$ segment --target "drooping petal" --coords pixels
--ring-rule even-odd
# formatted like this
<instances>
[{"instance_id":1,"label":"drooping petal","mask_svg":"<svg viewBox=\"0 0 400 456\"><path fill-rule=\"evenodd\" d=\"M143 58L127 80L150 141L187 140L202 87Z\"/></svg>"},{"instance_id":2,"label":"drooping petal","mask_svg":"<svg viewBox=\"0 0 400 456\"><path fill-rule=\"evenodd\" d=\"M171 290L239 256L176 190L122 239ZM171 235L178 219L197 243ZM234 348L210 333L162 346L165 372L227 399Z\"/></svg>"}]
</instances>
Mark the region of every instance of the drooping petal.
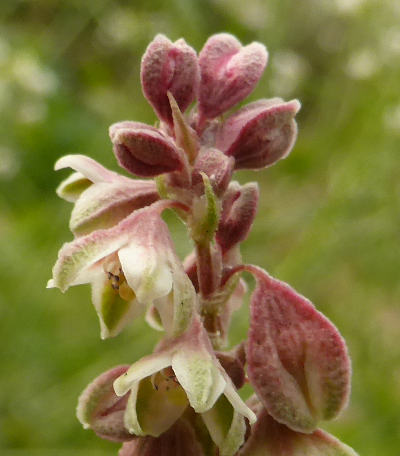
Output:
<instances>
[{"instance_id":1,"label":"drooping petal","mask_svg":"<svg viewBox=\"0 0 400 456\"><path fill-rule=\"evenodd\" d=\"M172 357L173 354L171 350L163 350L142 358L131 366L125 373L114 381L114 388L115 392L118 396L122 396L128 392L139 381L171 365Z\"/></svg>"},{"instance_id":2,"label":"drooping petal","mask_svg":"<svg viewBox=\"0 0 400 456\"><path fill-rule=\"evenodd\" d=\"M104 274L100 274L92 282L92 300L100 321L101 337L103 339L117 336L124 328L128 324L140 315L144 310L134 297L130 302L121 298L117 290L113 289L110 282Z\"/></svg>"},{"instance_id":3,"label":"drooping petal","mask_svg":"<svg viewBox=\"0 0 400 456\"><path fill-rule=\"evenodd\" d=\"M185 420L181 419L176 422L169 430L157 438L148 436L136 439L131 442L125 442L119 452L119 456L205 456L205 455L193 429Z\"/></svg>"},{"instance_id":4,"label":"drooping petal","mask_svg":"<svg viewBox=\"0 0 400 456\"><path fill-rule=\"evenodd\" d=\"M257 422L253 426L249 437L245 444L239 452L237 456L357 456L355 451L335 438L331 435L319 429L310 434L296 432L277 422L264 410L258 416Z\"/></svg>"},{"instance_id":5,"label":"drooping petal","mask_svg":"<svg viewBox=\"0 0 400 456\"><path fill-rule=\"evenodd\" d=\"M69 202L76 202L79 197L86 189L92 185L92 182L79 172L74 172L66 179L62 181L59 185L56 190L56 194L61 198Z\"/></svg>"},{"instance_id":6,"label":"drooping petal","mask_svg":"<svg viewBox=\"0 0 400 456\"><path fill-rule=\"evenodd\" d=\"M234 36L222 32L209 38L199 55L199 61L201 76L199 99L199 110L202 116L209 118L214 118L226 111L249 95L255 87L261 76L267 63L268 53L263 45L255 42L244 47Z\"/></svg>"},{"instance_id":7,"label":"drooping petal","mask_svg":"<svg viewBox=\"0 0 400 456\"><path fill-rule=\"evenodd\" d=\"M119 180L114 182L100 183L93 185L82 193L75 205L71 215L70 224L71 231L76 235L83 235L98 229L104 229L112 227L135 210L146 206L158 200L158 194L154 182L148 181L133 180L129 181L123 180Z\"/></svg>"},{"instance_id":8,"label":"drooping petal","mask_svg":"<svg viewBox=\"0 0 400 456\"><path fill-rule=\"evenodd\" d=\"M184 165L184 159L182 151L178 149L170 138L163 134L160 130L145 124L138 122L123 121L112 125L109 130L110 136L114 146L114 152L121 167L136 175L144 177L153 177L165 173L182 170Z\"/></svg>"},{"instance_id":9,"label":"drooping petal","mask_svg":"<svg viewBox=\"0 0 400 456\"><path fill-rule=\"evenodd\" d=\"M197 413L202 413L210 409L224 390L226 383L222 375L206 333L198 317L195 317L190 328L186 332L178 350L175 351L172 360L172 368L179 382L186 392L191 405Z\"/></svg>"},{"instance_id":10,"label":"drooping petal","mask_svg":"<svg viewBox=\"0 0 400 456\"><path fill-rule=\"evenodd\" d=\"M271 165L287 156L293 147L297 134L297 125L294 118L300 107L298 100L293 100L286 103L279 99L261 100L250 104L239 110L224 122L216 141L216 146L227 155L235 158L235 169L260 169Z\"/></svg>"},{"instance_id":11,"label":"drooping petal","mask_svg":"<svg viewBox=\"0 0 400 456\"><path fill-rule=\"evenodd\" d=\"M186 394L182 388L178 385L159 387L153 384L149 376L139 382L133 387L127 404L124 421L127 428L131 433L140 436L149 435L155 437L159 436L170 428L183 413L188 406L188 402ZM173 384L173 380L167 378L163 381L168 381ZM162 374L158 374L162 379Z\"/></svg>"},{"instance_id":12,"label":"drooping petal","mask_svg":"<svg viewBox=\"0 0 400 456\"><path fill-rule=\"evenodd\" d=\"M106 439L116 441L127 441L133 438L124 426L124 414L128 396L120 397L116 396L113 389L113 381L127 370L129 366L118 366L102 374L90 383L82 393L79 398L77 410L77 416L85 429L91 429L99 436Z\"/></svg>"},{"instance_id":13,"label":"drooping petal","mask_svg":"<svg viewBox=\"0 0 400 456\"><path fill-rule=\"evenodd\" d=\"M112 228L95 231L85 236L80 237L69 243L65 243L59 252L57 261L53 269L53 286L60 288L63 292L70 286L79 283L87 283L93 278L89 275L87 278L86 273L95 263L121 248L125 244L129 241L130 231L137 221L137 219L145 209L141 209L122 220L119 224Z\"/></svg>"},{"instance_id":14,"label":"drooping petal","mask_svg":"<svg viewBox=\"0 0 400 456\"><path fill-rule=\"evenodd\" d=\"M250 326L247 357L249 378L258 396L271 416L294 430L309 433L315 429L319 420L333 419L347 404L349 396L351 368L346 346L344 340L331 322L313 307L310 302L284 283L270 277L264 270L251 266L245 268L256 275L257 286L252 296Z\"/></svg>"},{"instance_id":15,"label":"drooping petal","mask_svg":"<svg viewBox=\"0 0 400 456\"><path fill-rule=\"evenodd\" d=\"M170 104L167 95L168 91L173 95L181 111L184 112L197 95L200 76L196 52L181 38L173 44L166 36L159 34L155 38L149 45L142 59L141 68L141 78L143 93L156 112L160 119L172 125L172 116Z\"/></svg>"},{"instance_id":16,"label":"drooping petal","mask_svg":"<svg viewBox=\"0 0 400 456\"><path fill-rule=\"evenodd\" d=\"M210 434L213 440L218 447L220 456L233 456L243 443L245 435L246 429L244 417L237 412L233 407L231 403L227 400L225 396L221 396L212 409L202 414L202 418L205 423Z\"/></svg>"},{"instance_id":17,"label":"drooping petal","mask_svg":"<svg viewBox=\"0 0 400 456\"><path fill-rule=\"evenodd\" d=\"M55 171L65 168L71 168L78 172L79 172L93 183L102 182L111 182L117 179L128 179L120 175L105 168L94 160L84 155L77 154L75 155L68 155L61 158L55 163Z\"/></svg>"}]
</instances>

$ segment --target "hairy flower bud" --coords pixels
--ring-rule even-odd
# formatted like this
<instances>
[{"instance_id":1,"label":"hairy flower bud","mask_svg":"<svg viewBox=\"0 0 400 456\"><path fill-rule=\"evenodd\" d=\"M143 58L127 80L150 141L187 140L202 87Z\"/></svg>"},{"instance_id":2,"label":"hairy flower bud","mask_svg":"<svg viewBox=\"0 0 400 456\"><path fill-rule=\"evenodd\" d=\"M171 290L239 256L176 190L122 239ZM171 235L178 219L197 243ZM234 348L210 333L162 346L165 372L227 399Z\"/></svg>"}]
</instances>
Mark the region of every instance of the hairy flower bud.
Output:
<instances>
[{"instance_id":1,"label":"hairy flower bud","mask_svg":"<svg viewBox=\"0 0 400 456\"><path fill-rule=\"evenodd\" d=\"M265 47L259 43L255 43L242 47L241 43L233 36L222 32L209 38L199 55L201 78L199 98L199 111L201 116L207 118L215 118L232 107L250 94L255 87L263 72L267 62L268 54Z\"/></svg>"},{"instance_id":2,"label":"hairy flower bud","mask_svg":"<svg viewBox=\"0 0 400 456\"><path fill-rule=\"evenodd\" d=\"M240 242L246 239L254 220L257 210L259 195L258 185L255 183L248 183L243 186L239 186L236 182L232 182L226 194L223 203L222 213L218 229L216 235L217 242L221 247L224 253Z\"/></svg>"},{"instance_id":3,"label":"hairy flower bud","mask_svg":"<svg viewBox=\"0 0 400 456\"><path fill-rule=\"evenodd\" d=\"M110 126L109 134L114 146L114 152L120 165L128 171L139 176L146 177L153 177L163 173L182 170L184 160L182 154L171 140L159 130L148 125L138 122L123 121Z\"/></svg>"},{"instance_id":4,"label":"hairy flower bud","mask_svg":"<svg viewBox=\"0 0 400 456\"><path fill-rule=\"evenodd\" d=\"M235 169L258 169L270 166L277 161L286 157L293 146L297 135L297 127L294 117L300 108L300 104L296 99L285 103L280 98L268 100L260 100L250 104L241 109L226 120L216 140L216 146L228 155L235 157Z\"/></svg>"},{"instance_id":5,"label":"hairy flower bud","mask_svg":"<svg viewBox=\"0 0 400 456\"><path fill-rule=\"evenodd\" d=\"M181 111L184 112L197 95L199 80L199 70L196 52L181 39L173 43L163 35L159 34L155 38L149 45L142 59L141 70L141 79L143 92L145 96L154 109L160 119L172 125L172 114L170 105L167 94L168 90L173 95Z\"/></svg>"},{"instance_id":6,"label":"hairy flower bud","mask_svg":"<svg viewBox=\"0 0 400 456\"><path fill-rule=\"evenodd\" d=\"M194 170L192 176L192 184L195 190L199 194L204 193L204 188L203 179L201 173L205 173L209 178L212 188L217 196L221 196L228 186L232 176L234 166L234 162L233 158L227 156L217 149L211 148L202 148L199 152L194 166Z\"/></svg>"},{"instance_id":7,"label":"hairy flower bud","mask_svg":"<svg viewBox=\"0 0 400 456\"><path fill-rule=\"evenodd\" d=\"M238 456L259 456L263 455L286 456L358 456L352 449L329 434L319 429L310 434L296 432L277 422L263 409L258 415L256 424L252 427L250 436L245 444L239 451Z\"/></svg>"},{"instance_id":8,"label":"hairy flower bud","mask_svg":"<svg viewBox=\"0 0 400 456\"><path fill-rule=\"evenodd\" d=\"M124 365L116 367L105 372L99 376L88 385L79 398L77 410L77 416L85 429L91 429L99 436L105 439L115 441L127 441L134 438L124 426L124 415L129 393L119 398L115 393L113 387L113 381L128 370L129 366Z\"/></svg>"},{"instance_id":9,"label":"hairy flower bud","mask_svg":"<svg viewBox=\"0 0 400 456\"><path fill-rule=\"evenodd\" d=\"M245 267L256 276L257 284L251 300L250 327L247 354L249 379L261 402L274 419L296 431L309 433L315 430L319 421L333 419L347 404L349 397L351 368L345 342L333 324L317 310L310 302L284 283L272 278L262 269L252 266Z\"/></svg>"}]
</instances>

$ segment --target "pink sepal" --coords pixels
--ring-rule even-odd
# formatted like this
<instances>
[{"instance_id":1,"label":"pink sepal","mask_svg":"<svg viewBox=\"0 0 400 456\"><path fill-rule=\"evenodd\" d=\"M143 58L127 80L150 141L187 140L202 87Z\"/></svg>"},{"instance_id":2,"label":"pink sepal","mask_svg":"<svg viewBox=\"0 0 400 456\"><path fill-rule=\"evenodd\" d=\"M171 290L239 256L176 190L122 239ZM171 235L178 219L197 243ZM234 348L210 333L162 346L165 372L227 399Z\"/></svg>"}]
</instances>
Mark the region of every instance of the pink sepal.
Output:
<instances>
[{"instance_id":1,"label":"pink sepal","mask_svg":"<svg viewBox=\"0 0 400 456\"><path fill-rule=\"evenodd\" d=\"M181 38L173 44L166 36L159 34L155 38L148 46L142 59L141 68L141 79L143 92L145 96L154 109L160 119L172 126L172 114L170 105L167 94L168 90L173 95L181 111L184 112L197 95L200 76L196 52Z\"/></svg>"},{"instance_id":2,"label":"pink sepal","mask_svg":"<svg viewBox=\"0 0 400 456\"><path fill-rule=\"evenodd\" d=\"M235 169L260 169L272 165L277 161L286 157L290 152L294 144L297 134L297 127L294 117L301 107L297 99L285 103L280 99L273 99L269 100L260 100L244 107L227 119L219 133L215 145L227 155L235 158Z\"/></svg>"},{"instance_id":3,"label":"pink sepal","mask_svg":"<svg viewBox=\"0 0 400 456\"><path fill-rule=\"evenodd\" d=\"M113 441L128 441L134 438L124 426L124 414L129 394L119 398L115 393L113 387L114 380L128 370L129 365L121 365L113 368L103 373L91 382L82 393L79 398L77 410L77 417L85 429L91 429L101 438Z\"/></svg>"},{"instance_id":4,"label":"pink sepal","mask_svg":"<svg viewBox=\"0 0 400 456\"><path fill-rule=\"evenodd\" d=\"M274 419L297 431L309 433L315 430L319 421L334 418L347 405L350 389L351 366L345 342L333 324L315 308L313 304L286 284L269 276L266 272L256 266L246 266L245 269L254 274L257 280L257 285L251 300L250 326L247 353L249 379L263 405Z\"/></svg>"},{"instance_id":5,"label":"pink sepal","mask_svg":"<svg viewBox=\"0 0 400 456\"><path fill-rule=\"evenodd\" d=\"M255 42L243 47L235 37L229 34L224 33L213 36L208 39L199 56L199 60L201 77L199 99L199 110L201 118L214 118L226 111L245 98L253 91L265 68L268 56L266 49L262 44Z\"/></svg>"},{"instance_id":6,"label":"pink sepal","mask_svg":"<svg viewBox=\"0 0 400 456\"><path fill-rule=\"evenodd\" d=\"M143 177L153 177L165 173L182 170L184 163L184 158L181 151L176 147L172 140L159 130L153 127L139 122L124 121L111 125L109 131L110 137L114 146L114 153L121 167L134 174Z\"/></svg>"}]
</instances>

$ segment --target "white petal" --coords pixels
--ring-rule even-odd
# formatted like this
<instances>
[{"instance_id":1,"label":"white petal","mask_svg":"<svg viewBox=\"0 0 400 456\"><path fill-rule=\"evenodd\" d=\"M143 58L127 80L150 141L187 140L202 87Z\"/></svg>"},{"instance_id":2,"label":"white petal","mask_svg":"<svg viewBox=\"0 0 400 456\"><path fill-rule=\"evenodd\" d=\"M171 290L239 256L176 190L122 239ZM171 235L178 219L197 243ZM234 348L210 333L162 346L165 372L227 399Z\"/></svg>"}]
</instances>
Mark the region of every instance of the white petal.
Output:
<instances>
[{"instance_id":1,"label":"white petal","mask_svg":"<svg viewBox=\"0 0 400 456\"><path fill-rule=\"evenodd\" d=\"M164 351L162 352L154 353L139 360L130 367L127 372L117 379L114 383L114 390L118 396L122 396L131 389L135 382L137 382L142 379L171 365L171 351Z\"/></svg>"}]
</instances>

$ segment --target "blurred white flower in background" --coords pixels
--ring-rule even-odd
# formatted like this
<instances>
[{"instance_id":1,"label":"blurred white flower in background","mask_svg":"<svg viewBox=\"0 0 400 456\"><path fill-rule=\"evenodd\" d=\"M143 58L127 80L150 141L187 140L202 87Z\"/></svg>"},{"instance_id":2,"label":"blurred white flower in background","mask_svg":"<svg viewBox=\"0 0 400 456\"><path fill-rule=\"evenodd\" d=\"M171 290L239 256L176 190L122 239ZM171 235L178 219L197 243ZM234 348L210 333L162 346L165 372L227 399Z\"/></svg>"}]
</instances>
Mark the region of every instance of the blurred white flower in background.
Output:
<instances>
[{"instance_id":1,"label":"blurred white flower in background","mask_svg":"<svg viewBox=\"0 0 400 456\"><path fill-rule=\"evenodd\" d=\"M345 67L345 71L349 77L360 80L369 78L375 75L380 68L381 64L378 58L377 53L370 49L367 48L351 54Z\"/></svg>"},{"instance_id":2,"label":"blurred white flower in background","mask_svg":"<svg viewBox=\"0 0 400 456\"><path fill-rule=\"evenodd\" d=\"M280 96L285 97L290 96L296 89L301 81L306 77L310 70L308 62L300 55L288 49L287 51L275 53L270 63L272 72L270 79L271 90Z\"/></svg>"},{"instance_id":3,"label":"blurred white flower in background","mask_svg":"<svg viewBox=\"0 0 400 456\"><path fill-rule=\"evenodd\" d=\"M361 8L365 4L368 2L365 0L334 0L334 5L336 8L338 12L346 14L357 14Z\"/></svg>"},{"instance_id":4,"label":"blurred white flower in background","mask_svg":"<svg viewBox=\"0 0 400 456\"><path fill-rule=\"evenodd\" d=\"M14 151L9 148L5 146L0 145L0 180L7 180L13 178L18 171L19 167L19 163L17 159L15 151Z\"/></svg>"},{"instance_id":5,"label":"blurred white flower in background","mask_svg":"<svg viewBox=\"0 0 400 456\"><path fill-rule=\"evenodd\" d=\"M39 95L48 95L54 92L58 86L58 78L54 72L40 64L37 58L30 54L25 52L21 52L16 54L12 63L12 74L15 80L25 89Z\"/></svg>"},{"instance_id":6,"label":"blurred white flower in background","mask_svg":"<svg viewBox=\"0 0 400 456\"><path fill-rule=\"evenodd\" d=\"M383 123L386 129L390 130L393 134L394 133L400 134L400 102L398 105L392 106L386 109L386 110L383 116Z\"/></svg>"}]
</instances>

